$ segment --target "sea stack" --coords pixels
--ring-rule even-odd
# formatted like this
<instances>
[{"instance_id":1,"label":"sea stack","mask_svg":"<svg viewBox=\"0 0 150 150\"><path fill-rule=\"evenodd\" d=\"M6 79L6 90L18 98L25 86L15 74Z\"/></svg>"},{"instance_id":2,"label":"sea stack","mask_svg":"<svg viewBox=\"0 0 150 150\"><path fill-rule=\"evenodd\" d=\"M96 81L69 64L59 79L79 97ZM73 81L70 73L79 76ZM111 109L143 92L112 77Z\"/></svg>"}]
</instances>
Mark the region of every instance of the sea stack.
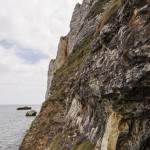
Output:
<instances>
[{"instance_id":1,"label":"sea stack","mask_svg":"<svg viewBox=\"0 0 150 150\"><path fill-rule=\"evenodd\" d=\"M30 110L32 111L28 111L26 114L27 117L31 117L36 116L37 112L35 110Z\"/></svg>"},{"instance_id":2,"label":"sea stack","mask_svg":"<svg viewBox=\"0 0 150 150\"><path fill-rule=\"evenodd\" d=\"M48 76L48 87L46 95L46 99L39 114L31 126L22 143L19 150L146 150L150 149L150 0L83 0L83 4L77 4L74 10L70 25L70 32L61 38L58 48L58 53L56 59L51 61Z\"/></svg>"}]
</instances>

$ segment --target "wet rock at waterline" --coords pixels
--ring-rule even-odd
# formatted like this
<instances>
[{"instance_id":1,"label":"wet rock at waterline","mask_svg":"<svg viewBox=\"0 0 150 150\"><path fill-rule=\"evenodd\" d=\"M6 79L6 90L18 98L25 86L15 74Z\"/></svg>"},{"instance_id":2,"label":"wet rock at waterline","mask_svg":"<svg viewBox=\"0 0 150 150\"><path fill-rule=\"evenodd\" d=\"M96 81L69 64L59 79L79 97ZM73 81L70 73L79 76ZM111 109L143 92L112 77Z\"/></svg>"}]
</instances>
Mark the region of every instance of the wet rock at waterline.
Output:
<instances>
[{"instance_id":1,"label":"wet rock at waterline","mask_svg":"<svg viewBox=\"0 0 150 150\"><path fill-rule=\"evenodd\" d=\"M32 111L28 111L26 114L27 118L28 117L36 116L37 112L34 110L30 110Z\"/></svg>"}]
</instances>

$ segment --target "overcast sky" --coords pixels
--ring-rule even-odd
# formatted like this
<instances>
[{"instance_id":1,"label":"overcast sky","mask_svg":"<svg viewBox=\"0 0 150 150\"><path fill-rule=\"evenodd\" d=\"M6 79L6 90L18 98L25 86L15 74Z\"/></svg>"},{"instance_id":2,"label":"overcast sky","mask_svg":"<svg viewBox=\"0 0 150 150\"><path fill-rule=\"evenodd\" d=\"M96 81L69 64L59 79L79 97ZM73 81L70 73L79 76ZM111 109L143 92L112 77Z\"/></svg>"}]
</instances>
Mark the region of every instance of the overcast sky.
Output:
<instances>
[{"instance_id":1,"label":"overcast sky","mask_svg":"<svg viewBox=\"0 0 150 150\"><path fill-rule=\"evenodd\" d=\"M47 77L47 72L48 66L50 59L55 57L57 51L57 47L59 39L61 35L65 35L69 30L69 24L74 7L77 2L81 2L83 0L0 0L0 104L39 104L43 102L45 96Z\"/></svg>"}]
</instances>

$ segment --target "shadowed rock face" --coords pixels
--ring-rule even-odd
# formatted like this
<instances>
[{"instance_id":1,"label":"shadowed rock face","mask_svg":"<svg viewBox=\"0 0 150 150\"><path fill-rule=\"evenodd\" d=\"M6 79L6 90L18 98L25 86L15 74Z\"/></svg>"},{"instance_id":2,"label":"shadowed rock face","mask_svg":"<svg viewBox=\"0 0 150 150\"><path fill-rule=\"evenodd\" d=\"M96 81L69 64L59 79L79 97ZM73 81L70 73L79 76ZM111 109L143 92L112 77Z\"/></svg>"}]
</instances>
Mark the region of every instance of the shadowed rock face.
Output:
<instances>
[{"instance_id":1,"label":"shadowed rock face","mask_svg":"<svg viewBox=\"0 0 150 150\"><path fill-rule=\"evenodd\" d=\"M56 59L57 62L62 62L59 68L52 69L53 75L48 91L49 95L41 110L41 112L32 124L31 128L25 137L20 148L22 150L28 150L32 149L41 150L45 149L48 150L78 150L82 149L99 150L146 150L150 149L150 62L150 0L91 0L84 0L82 5L77 4L73 14L70 31L67 37L67 45L57 51L61 54ZM67 50L67 57L63 56ZM64 61L57 61L58 58Z\"/></svg>"}]
</instances>

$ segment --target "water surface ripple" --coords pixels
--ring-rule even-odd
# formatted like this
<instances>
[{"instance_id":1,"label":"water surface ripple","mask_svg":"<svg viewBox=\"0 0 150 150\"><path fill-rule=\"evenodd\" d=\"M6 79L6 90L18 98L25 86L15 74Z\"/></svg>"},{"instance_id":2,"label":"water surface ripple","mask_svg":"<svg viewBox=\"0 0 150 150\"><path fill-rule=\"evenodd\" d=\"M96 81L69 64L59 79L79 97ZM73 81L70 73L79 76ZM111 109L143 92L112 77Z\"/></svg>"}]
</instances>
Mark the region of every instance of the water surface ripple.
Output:
<instances>
[{"instance_id":1,"label":"water surface ripple","mask_svg":"<svg viewBox=\"0 0 150 150\"><path fill-rule=\"evenodd\" d=\"M17 111L16 108L20 106L0 106L0 150L18 150L20 144L26 132L29 128L31 124L31 123L34 119L34 117L26 117L25 115L27 111ZM33 109L39 112L40 108L40 106L32 106Z\"/></svg>"}]
</instances>

